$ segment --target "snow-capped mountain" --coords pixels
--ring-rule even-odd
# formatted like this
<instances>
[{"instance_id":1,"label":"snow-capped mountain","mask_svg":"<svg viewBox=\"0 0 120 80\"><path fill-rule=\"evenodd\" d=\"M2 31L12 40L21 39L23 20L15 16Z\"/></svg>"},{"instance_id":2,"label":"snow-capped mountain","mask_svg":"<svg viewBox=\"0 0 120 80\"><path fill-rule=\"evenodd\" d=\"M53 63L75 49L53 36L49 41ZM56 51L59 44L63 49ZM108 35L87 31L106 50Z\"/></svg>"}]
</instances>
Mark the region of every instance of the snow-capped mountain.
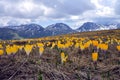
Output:
<instances>
[{"instance_id":1,"label":"snow-capped mountain","mask_svg":"<svg viewBox=\"0 0 120 80\"><path fill-rule=\"evenodd\" d=\"M58 23L50 25L45 28L45 31L50 32L51 32L51 36L52 35L65 34L75 32L75 31L70 28L67 24L62 23Z\"/></svg>"},{"instance_id":2,"label":"snow-capped mountain","mask_svg":"<svg viewBox=\"0 0 120 80\"><path fill-rule=\"evenodd\" d=\"M48 25L50 26L46 27L46 30L53 30L51 31L58 30L72 30L69 26L63 23L55 23L57 24Z\"/></svg>"},{"instance_id":3,"label":"snow-capped mountain","mask_svg":"<svg viewBox=\"0 0 120 80\"><path fill-rule=\"evenodd\" d=\"M77 29L75 30L74 30L71 28L66 24L62 23L58 23L50 25L45 28L44 28L41 26L37 24L30 24L15 26L5 26L0 28L0 39L14 39L29 38L37 38L41 37L50 36L64 34L79 32L90 31L105 30L116 29L120 29L120 23L110 24L111 23L107 24L102 25L104 24L99 24L91 22L87 22L85 23Z\"/></svg>"},{"instance_id":4,"label":"snow-capped mountain","mask_svg":"<svg viewBox=\"0 0 120 80\"><path fill-rule=\"evenodd\" d=\"M43 31L45 29L43 27L37 24L24 24L26 25L14 26L7 26L7 28L9 28L21 31L23 30L28 31L32 31L36 30Z\"/></svg>"},{"instance_id":5,"label":"snow-capped mountain","mask_svg":"<svg viewBox=\"0 0 120 80\"><path fill-rule=\"evenodd\" d=\"M95 23L89 22L87 22L85 23L76 30L80 32L89 31L94 31L100 28L100 25L99 25Z\"/></svg>"},{"instance_id":6,"label":"snow-capped mountain","mask_svg":"<svg viewBox=\"0 0 120 80\"><path fill-rule=\"evenodd\" d=\"M45 29L41 26L36 24L25 24L27 25L14 26L9 26L5 27L8 28L12 29L17 30L17 34L23 37L24 38L30 38L43 37L40 35L44 30Z\"/></svg>"},{"instance_id":7,"label":"snow-capped mountain","mask_svg":"<svg viewBox=\"0 0 120 80\"><path fill-rule=\"evenodd\" d=\"M77 29L76 30L80 32L89 31L94 31L101 30L105 30L116 29L120 28L120 24L106 24L106 25L94 23L92 22L87 22L85 23Z\"/></svg>"},{"instance_id":8,"label":"snow-capped mountain","mask_svg":"<svg viewBox=\"0 0 120 80\"><path fill-rule=\"evenodd\" d=\"M117 23L117 28L120 29L120 22L118 25Z\"/></svg>"},{"instance_id":9,"label":"snow-capped mountain","mask_svg":"<svg viewBox=\"0 0 120 80\"><path fill-rule=\"evenodd\" d=\"M36 38L48 36L57 35L71 33L76 31L74 30L73 30L67 25L63 23L58 23L50 25L48 27L44 28L42 26L35 24L29 24L17 26L5 26L6 29L7 27L6 32L3 32L1 30L0 34L3 33L1 34L6 34L7 30L8 32L11 28L11 32L9 33L13 33L17 34L19 37L20 39L20 37L23 38ZM6 36L6 38L4 35L0 35L0 36L2 36L7 39L7 34ZM4 28L0 28L2 30L3 29L4 31ZM9 39L14 39L12 37ZM1 39L3 39L2 37ZM13 31L14 29L14 32Z\"/></svg>"}]
</instances>

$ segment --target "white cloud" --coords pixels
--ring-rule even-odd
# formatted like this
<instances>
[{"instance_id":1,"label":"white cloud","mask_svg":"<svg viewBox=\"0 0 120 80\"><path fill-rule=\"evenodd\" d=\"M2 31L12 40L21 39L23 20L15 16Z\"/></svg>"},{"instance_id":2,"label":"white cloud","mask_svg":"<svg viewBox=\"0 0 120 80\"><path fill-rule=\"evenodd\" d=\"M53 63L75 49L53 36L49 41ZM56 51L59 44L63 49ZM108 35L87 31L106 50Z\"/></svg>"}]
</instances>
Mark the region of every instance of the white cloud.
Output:
<instances>
[{"instance_id":1,"label":"white cloud","mask_svg":"<svg viewBox=\"0 0 120 80\"><path fill-rule=\"evenodd\" d=\"M95 13L97 16L106 17L115 15L114 11L114 7L110 5L110 4L114 5L115 3L115 1L113 0L111 2L108 0L91 0L91 2L95 4L96 8L95 12L96 11ZM105 4L106 2L106 6ZM108 1L109 1L109 2L108 3ZM113 3L112 4L112 2L113 2Z\"/></svg>"},{"instance_id":2,"label":"white cloud","mask_svg":"<svg viewBox=\"0 0 120 80\"><path fill-rule=\"evenodd\" d=\"M38 5L36 5L30 1L31 2L25 1L23 3L22 1L19 5L18 3L18 8L21 12L26 13L27 12L28 13L32 12L35 8L38 8Z\"/></svg>"},{"instance_id":3,"label":"white cloud","mask_svg":"<svg viewBox=\"0 0 120 80\"><path fill-rule=\"evenodd\" d=\"M116 0L115 11L116 14L119 15L120 15L120 8L119 10L120 4L120 0Z\"/></svg>"},{"instance_id":4,"label":"white cloud","mask_svg":"<svg viewBox=\"0 0 120 80\"><path fill-rule=\"evenodd\" d=\"M0 19L0 26L7 26L9 24L7 24L9 20L8 16L7 18L3 17L1 18Z\"/></svg>"},{"instance_id":5,"label":"white cloud","mask_svg":"<svg viewBox=\"0 0 120 80\"><path fill-rule=\"evenodd\" d=\"M86 19L80 19L74 22L74 24L72 24L72 28L75 29L79 28L80 26L87 22L93 22L93 20L92 19L88 19L84 18Z\"/></svg>"},{"instance_id":6,"label":"white cloud","mask_svg":"<svg viewBox=\"0 0 120 80\"><path fill-rule=\"evenodd\" d=\"M7 25L11 24L13 25L17 24L33 23L31 22L37 23L43 25L43 24L47 26L48 25L52 23L58 22L62 22L69 23L71 27L72 26L74 27L72 28L77 28L78 25L80 25L85 22L90 21L95 21L95 20L99 22L102 19L104 19L104 23L106 19L106 21L112 20L116 21L120 21L120 12L119 8L120 4L119 0L83 0L0 0L0 25ZM116 18L117 16L117 20Z\"/></svg>"},{"instance_id":7,"label":"white cloud","mask_svg":"<svg viewBox=\"0 0 120 80\"><path fill-rule=\"evenodd\" d=\"M79 19L79 16L70 16L70 19L74 20Z\"/></svg>"},{"instance_id":8,"label":"white cloud","mask_svg":"<svg viewBox=\"0 0 120 80\"><path fill-rule=\"evenodd\" d=\"M96 14L99 16L105 16L103 17L109 16L113 16L114 14L114 9L112 9L109 7L103 7L102 9L98 10L96 10Z\"/></svg>"},{"instance_id":9,"label":"white cloud","mask_svg":"<svg viewBox=\"0 0 120 80\"><path fill-rule=\"evenodd\" d=\"M5 16L7 17L4 17L0 18L0 26L4 26L13 25L19 25L24 24L31 23L31 20L30 19L26 19L16 18Z\"/></svg>"}]
</instances>

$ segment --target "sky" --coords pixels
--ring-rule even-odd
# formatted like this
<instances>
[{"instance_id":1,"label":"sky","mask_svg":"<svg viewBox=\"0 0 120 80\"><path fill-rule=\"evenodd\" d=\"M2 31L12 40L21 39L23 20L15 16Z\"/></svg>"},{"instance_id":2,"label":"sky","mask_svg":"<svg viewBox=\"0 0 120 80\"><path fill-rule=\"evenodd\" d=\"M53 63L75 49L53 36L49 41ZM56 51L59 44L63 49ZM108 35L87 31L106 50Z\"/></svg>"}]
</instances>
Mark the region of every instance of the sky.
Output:
<instances>
[{"instance_id":1,"label":"sky","mask_svg":"<svg viewBox=\"0 0 120 80\"><path fill-rule=\"evenodd\" d=\"M16 25L27 24L33 23L38 24L44 27L46 27L51 24L58 23L64 23L68 24L71 28L75 29L81 26L83 23L88 22L94 22L102 24L111 23L119 23L120 21L120 10L119 8L120 4L120 0L0 0L0 26Z\"/></svg>"}]
</instances>

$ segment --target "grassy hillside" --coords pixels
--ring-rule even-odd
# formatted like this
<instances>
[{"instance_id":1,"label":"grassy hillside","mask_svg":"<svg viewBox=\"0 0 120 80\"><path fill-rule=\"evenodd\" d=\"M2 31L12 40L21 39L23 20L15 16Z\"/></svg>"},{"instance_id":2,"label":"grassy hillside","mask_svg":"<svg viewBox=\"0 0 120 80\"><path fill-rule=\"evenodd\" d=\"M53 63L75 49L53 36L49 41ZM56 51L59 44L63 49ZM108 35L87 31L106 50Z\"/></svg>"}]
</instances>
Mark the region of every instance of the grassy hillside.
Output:
<instances>
[{"instance_id":1,"label":"grassy hillside","mask_svg":"<svg viewBox=\"0 0 120 80\"><path fill-rule=\"evenodd\" d=\"M63 35L47 37L37 39L33 39L15 40L0 41L0 79L3 80L119 80L120 78L120 30L107 30L105 31L100 31L86 32L78 33Z\"/></svg>"}]
</instances>

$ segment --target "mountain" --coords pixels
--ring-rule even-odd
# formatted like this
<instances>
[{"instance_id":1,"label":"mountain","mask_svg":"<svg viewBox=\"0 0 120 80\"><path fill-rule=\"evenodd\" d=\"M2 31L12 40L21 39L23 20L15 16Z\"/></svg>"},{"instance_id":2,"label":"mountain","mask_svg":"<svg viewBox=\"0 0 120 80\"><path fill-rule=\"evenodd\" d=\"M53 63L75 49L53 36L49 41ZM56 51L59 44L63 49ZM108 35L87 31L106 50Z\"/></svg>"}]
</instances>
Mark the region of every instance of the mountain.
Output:
<instances>
[{"instance_id":1,"label":"mountain","mask_svg":"<svg viewBox=\"0 0 120 80\"><path fill-rule=\"evenodd\" d=\"M120 22L118 25L117 23L117 28L120 29Z\"/></svg>"},{"instance_id":2,"label":"mountain","mask_svg":"<svg viewBox=\"0 0 120 80\"><path fill-rule=\"evenodd\" d=\"M0 39L4 40L15 39L31 38L36 38L49 36L58 35L71 33L80 32L89 31L104 30L116 29L120 29L120 23L116 23L100 24L91 22L87 22L85 23L77 29L75 30L71 29L67 24L62 23L58 23L50 25L45 28L44 29L41 25L35 24L28 24L16 26L5 26L1 28L0 29Z\"/></svg>"},{"instance_id":3,"label":"mountain","mask_svg":"<svg viewBox=\"0 0 120 80\"><path fill-rule=\"evenodd\" d=\"M84 23L81 27L80 26L77 30L80 32L89 31L94 31L98 29L99 27L100 29L100 25L99 25L95 23L89 22Z\"/></svg>"},{"instance_id":4,"label":"mountain","mask_svg":"<svg viewBox=\"0 0 120 80\"><path fill-rule=\"evenodd\" d=\"M35 24L25 24L27 25L14 26L8 26L6 27L12 29L17 30L17 33L18 35L23 37L24 38L33 38L42 37L45 35L43 34L44 28L42 26Z\"/></svg>"},{"instance_id":5,"label":"mountain","mask_svg":"<svg viewBox=\"0 0 120 80\"><path fill-rule=\"evenodd\" d=\"M57 24L53 24L46 27L45 32L49 32L51 34L49 35L54 35L65 34L75 32L75 30L73 30L67 25L63 23L55 23Z\"/></svg>"},{"instance_id":6,"label":"mountain","mask_svg":"<svg viewBox=\"0 0 120 80\"><path fill-rule=\"evenodd\" d=\"M43 28L42 26L35 24L28 24L16 26L5 26L5 28L0 28L0 37L1 35L0 39L14 39L29 38L36 38L48 36L57 35L71 33L76 31L74 30L73 30L67 25L63 23L57 23L55 24L50 25L46 28Z\"/></svg>"},{"instance_id":7,"label":"mountain","mask_svg":"<svg viewBox=\"0 0 120 80\"><path fill-rule=\"evenodd\" d=\"M53 30L51 31L58 30L72 30L69 26L63 23L55 23L57 24L48 25L50 26L46 27L46 30Z\"/></svg>"},{"instance_id":8,"label":"mountain","mask_svg":"<svg viewBox=\"0 0 120 80\"><path fill-rule=\"evenodd\" d=\"M43 34L44 28L42 26L35 24L25 24L27 25L22 25L18 28L17 29L18 32L17 33L21 36L25 38L32 38L43 37L44 35Z\"/></svg>"},{"instance_id":9,"label":"mountain","mask_svg":"<svg viewBox=\"0 0 120 80\"><path fill-rule=\"evenodd\" d=\"M23 38L18 35L16 30L7 28L0 28L0 39L4 40L8 39L6 40L15 39L20 39Z\"/></svg>"},{"instance_id":10,"label":"mountain","mask_svg":"<svg viewBox=\"0 0 120 80\"><path fill-rule=\"evenodd\" d=\"M77 29L76 30L80 32L89 31L93 31L102 30L106 30L115 29L119 29L120 28L120 24L109 24L111 23L107 24L103 25L104 24L99 24L91 22L87 22L85 23Z\"/></svg>"},{"instance_id":11,"label":"mountain","mask_svg":"<svg viewBox=\"0 0 120 80\"><path fill-rule=\"evenodd\" d=\"M28 30L33 31L37 30L41 31L45 29L41 26L37 24L24 24L26 25L14 26L7 26L7 28L13 29L21 31L25 30L23 31L30 31Z\"/></svg>"}]
</instances>

